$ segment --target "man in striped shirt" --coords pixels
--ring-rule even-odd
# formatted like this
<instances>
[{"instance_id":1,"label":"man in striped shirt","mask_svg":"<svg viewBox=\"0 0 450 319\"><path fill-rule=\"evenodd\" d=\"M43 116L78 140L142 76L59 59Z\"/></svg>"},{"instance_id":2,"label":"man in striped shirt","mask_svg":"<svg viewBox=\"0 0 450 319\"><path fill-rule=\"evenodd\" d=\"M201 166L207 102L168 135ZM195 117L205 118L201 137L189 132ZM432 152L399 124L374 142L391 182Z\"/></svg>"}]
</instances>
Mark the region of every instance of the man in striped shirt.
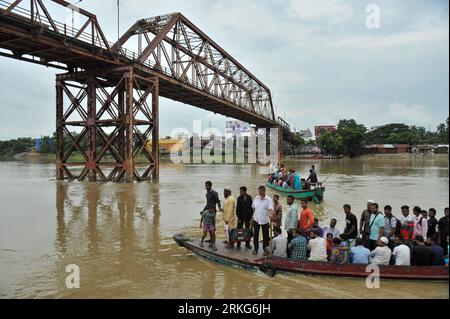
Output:
<instances>
[{"instance_id":1,"label":"man in striped shirt","mask_svg":"<svg viewBox=\"0 0 450 319\"><path fill-rule=\"evenodd\" d=\"M307 250L308 252L307 246L308 244L306 239L303 235L300 229L296 229L292 232L294 237L290 243L289 246L291 258L292 261L303 260L307 260Z\"/></svg>"}]
</instances>

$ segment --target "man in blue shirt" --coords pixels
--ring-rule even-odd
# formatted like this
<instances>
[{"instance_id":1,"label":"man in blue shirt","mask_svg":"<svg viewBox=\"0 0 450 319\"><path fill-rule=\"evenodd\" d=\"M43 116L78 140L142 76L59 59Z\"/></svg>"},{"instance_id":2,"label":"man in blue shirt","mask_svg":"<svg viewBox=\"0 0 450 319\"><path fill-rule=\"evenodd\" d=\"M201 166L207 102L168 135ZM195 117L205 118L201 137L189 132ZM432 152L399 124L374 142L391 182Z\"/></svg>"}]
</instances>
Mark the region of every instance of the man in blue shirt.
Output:
<instances>
[{"instance_id":1,"label":"man in blue shirt","mask_svg":"<svg viewBox=\"0 0 450 319\"><path fill-rule=\"evenodd\" d=\"M303 235L300 229L296 229L292 232L294 237L290 243L289 246L291 258L292 261L303 260L303 261L307 260L307 246L308 244L306 239Z\"/></svg>"},{"instance_id":2,"label":"man in blue shirt","mask_svg":"<svg viewBox=\"0 0 450 319\"><path fill-rule=\"evenodd\" d=\"M356 238L356 246L351 248L351 263L354 264L369 264L370 260L370 254L371 254L370 250L363 246L363 241L360 237Z\"/></svg>"},{"instance_id":3,"label":"man in blue shirt","mask_svg":"<svg viewBox=\"0 0 450 319\"><path fill-rule=\"evenodd\" d=\"M371 251L377 248L377 244L379 239L384 236L384 227L385 223L383 214L378 210L379 207L377 203L372 203L371 206L371 210L372 214L371 214L369 227L370 229L370 236L369 234L370 242L370 247L369 247Z\"/></svg>"}]
</instances>

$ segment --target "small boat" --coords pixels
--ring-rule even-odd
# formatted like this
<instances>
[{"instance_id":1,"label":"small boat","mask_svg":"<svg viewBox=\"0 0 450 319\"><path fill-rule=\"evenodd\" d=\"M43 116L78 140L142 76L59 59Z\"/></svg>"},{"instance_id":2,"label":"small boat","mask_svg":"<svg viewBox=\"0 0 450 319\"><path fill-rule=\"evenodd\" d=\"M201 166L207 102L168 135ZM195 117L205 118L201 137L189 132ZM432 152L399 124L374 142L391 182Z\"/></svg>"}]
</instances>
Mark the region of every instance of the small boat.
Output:
<instances>
[{"instance_id":1,"label":"small boat","mask_svg":"<svg viewBox=\"0 0 450 319\"><path fill-rule=\"evenodd\" d=\"M227 248L224 243L217 243L217 251L213 251L205 242L205 247L200 247L198 240L192 240L182 234L178 234L173 236L174 241L181 247L183 247L197 255L206 259L220 264L252 271L261 271L273 277L277 272L284 272L307 275L335 276L344 277L362 277L366 278L373 272L365 265L359 265L353 264L339 265L322 262L298 261L292 261L288 258L270 257L264 257L261 252L258 256L253 255L252 250L246 249L244 246L239 250L235 248L231 249ZM448 266L432 266L428 267L414 266L379 266L380 274L381 279L429 280L449 281L449 277Z\"/></svg>"},{"instance_id":2,"label":"small boat","mask_svg":"<svg viewBox=\"0 0 450 319\"><path fill-rule=\"evenodd\" d=\"M297 199L301 199L310 201L314 201L318 202L323 200L325 189L325 187L320 184L320 183L316 186L309 190L295 190L291 188L287 188L271 184L271 183L267 182L266 186L275 190L286 196L291 195L295 198Z\"/></svg>"}]
</instances>

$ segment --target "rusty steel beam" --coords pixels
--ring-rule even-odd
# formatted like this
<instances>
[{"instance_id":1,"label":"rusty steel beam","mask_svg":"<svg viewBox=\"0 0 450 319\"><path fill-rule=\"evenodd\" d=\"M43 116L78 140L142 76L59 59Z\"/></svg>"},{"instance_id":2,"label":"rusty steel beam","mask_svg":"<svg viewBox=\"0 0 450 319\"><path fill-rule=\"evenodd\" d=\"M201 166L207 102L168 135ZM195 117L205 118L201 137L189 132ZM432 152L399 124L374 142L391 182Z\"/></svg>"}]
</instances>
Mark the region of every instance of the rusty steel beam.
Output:
<instances>
[{"instance_id":1,"label":"rusty steel beam","mask_svg":"<svg viewBox=\"0 0 450 319\"><path fill-rule=\"evenodd\" d=\"M96 181L121 181L131 182L159 178L159 157L158 110L159 106L158 95L158 79L141 77L134 74L133 67L111 69L100 69L96 71L68 73L57 75L56 85L57 93L57 178ZM79 154L83 157L83 161L74 162L69 159L75 154ZM104 86L105 82L100 80L100 77L116 85L107 90ZM151 140L154 146L150 151L146 149L147 142ZM81 133L74 135L72 132L75 127L82 128ZM108 133L104 131L104 127L112 127L112 132ZM64 140L71 144L64 149ZM71 85L74 80L82 85ZM76 168L81 169L81 173L74 173ZM63 105L65 95L67 99L67 105ZM151 111L148 105L151 96ZM136 118L143 115L146 119ZM144 169L143 174L139 169Z\"/></svg>"}]
</instances>

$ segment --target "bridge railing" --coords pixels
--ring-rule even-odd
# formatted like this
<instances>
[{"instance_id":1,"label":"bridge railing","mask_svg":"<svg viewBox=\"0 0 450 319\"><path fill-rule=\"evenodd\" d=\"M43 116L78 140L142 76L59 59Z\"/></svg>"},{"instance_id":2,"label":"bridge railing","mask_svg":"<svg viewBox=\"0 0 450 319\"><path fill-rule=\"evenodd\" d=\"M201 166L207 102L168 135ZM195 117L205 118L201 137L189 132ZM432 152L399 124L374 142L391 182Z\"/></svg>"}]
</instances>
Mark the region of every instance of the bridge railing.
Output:
<instances>
[{"instance_id":1,"label":"bridge railing","mask_svg":"<svg viewBox=\"0 0 450 319\"><path fill-rule=\"evenodd\" d=\"M112 53L111 47L112 43L108 42L101 29L97 21L96 16L76 7L65 1L60 0L42 1L27 0L17 1L12 1L0 0L0 14L7 15L15 17L24 18L30 22L69 38L78 40L103 49ZM82 19L83 26L79 29L67 24L54 19L56 13L53 11L61 10L62 7L73 15L77 14L77 19ZM48 4L52 3L53 7ZM87 31L90 28L90 32Z\"/></svg>"}]
</instances>

